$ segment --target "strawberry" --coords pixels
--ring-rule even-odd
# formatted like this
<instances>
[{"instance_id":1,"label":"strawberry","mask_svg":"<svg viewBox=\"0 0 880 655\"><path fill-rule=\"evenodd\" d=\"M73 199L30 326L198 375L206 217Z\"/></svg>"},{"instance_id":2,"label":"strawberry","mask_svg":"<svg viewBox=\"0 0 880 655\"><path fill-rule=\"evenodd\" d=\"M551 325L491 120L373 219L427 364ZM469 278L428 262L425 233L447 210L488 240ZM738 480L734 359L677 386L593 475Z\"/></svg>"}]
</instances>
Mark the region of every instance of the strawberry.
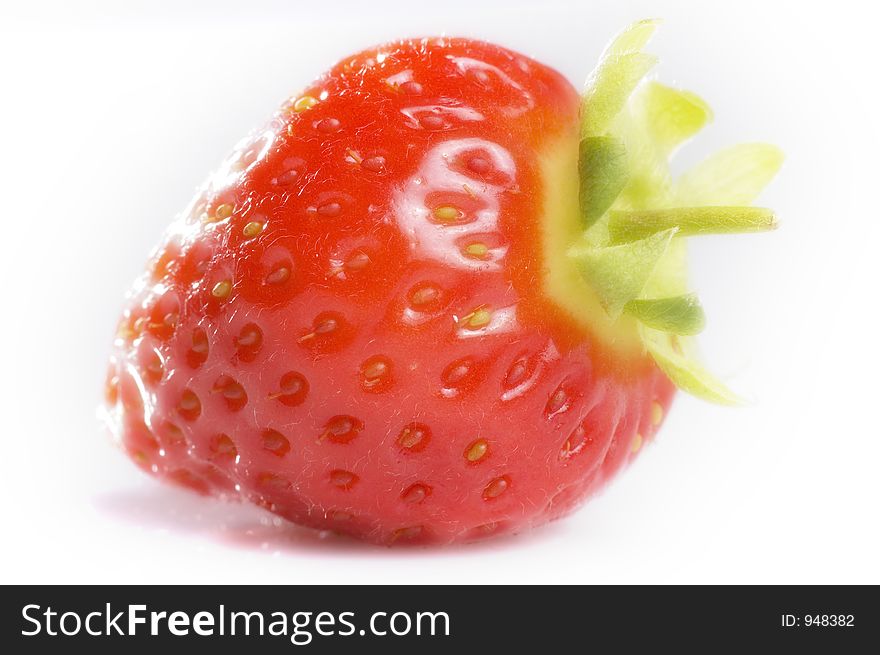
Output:
<instances>
[{"instance_id":1,"label":"strawberry","mask_svg":"<svg viewBox=\"0 0 880 655\"><path fill-rule=\"evenodd\" d=\"M666 165L672 152L711 118L708 106L695 95L643 80L655 59L642 51L655 25L646 20L632 26L612 42L581 96L558 72L502 47L467 39L437 38L396 42L347 58L279 108L266 127L241 142L170 229L131 292L120 324L106 384L110 423L129 456L146 472L206 494L248 499L298 524L342 532L377 543L442 543L510 533L562 516L602 486L652 439L668 410L676 387L720 403L736 398L693 359L692 337L702 326L702 311L684 281L684 238L695 234L759 230L774 226L772 212L747 206L780 165L779 151L761 144L732 147L673 180Z\"/></svg>"}]
</instances>

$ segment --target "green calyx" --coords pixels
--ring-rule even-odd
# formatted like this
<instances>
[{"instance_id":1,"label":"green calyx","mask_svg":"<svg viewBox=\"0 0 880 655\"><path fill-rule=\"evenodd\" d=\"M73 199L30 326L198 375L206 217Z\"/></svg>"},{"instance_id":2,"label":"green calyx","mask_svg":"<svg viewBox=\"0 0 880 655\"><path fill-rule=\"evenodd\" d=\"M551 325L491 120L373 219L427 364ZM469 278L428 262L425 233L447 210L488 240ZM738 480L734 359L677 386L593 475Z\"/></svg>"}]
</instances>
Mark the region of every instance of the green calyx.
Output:
<instances>
[{"instance_id":1,"label":"green calyx","mask_svg":"<svg viewBox=\"0 0 880 655\"><path fill-rule=\"evenodd\" d=\"M566 255L592 289L611 320L619 320L624 314L637 321L643 347L672 381L683 390L710 401L733 405L739 399L698 363L693 337L703 329L704 315L697 297L688 290L686 275L686 236L764 231L777 227L773 211L749 205L781 167L782 153L772 145L755 143L738 145L715 154L675 179L669 171L669 161L677 149L713 118L708 105L694 94L644 79L658 59L642 52L658 23L648 19L628 27L610 44L588 82L582 98L579 158L579 205L583 231Z\"/></svg>"}]
</instances>

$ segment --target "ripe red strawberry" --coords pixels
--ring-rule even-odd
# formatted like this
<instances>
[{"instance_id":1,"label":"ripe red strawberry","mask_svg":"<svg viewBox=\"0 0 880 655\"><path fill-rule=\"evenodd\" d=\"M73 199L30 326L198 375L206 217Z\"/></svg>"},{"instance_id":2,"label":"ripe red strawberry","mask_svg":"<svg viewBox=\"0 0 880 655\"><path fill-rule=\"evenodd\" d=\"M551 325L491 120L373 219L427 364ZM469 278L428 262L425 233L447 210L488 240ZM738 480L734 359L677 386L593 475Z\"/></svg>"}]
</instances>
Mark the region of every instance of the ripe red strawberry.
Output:
<instances>
[{"instance_id":1,"label":"ripe red strawberry","mask_svg":"<svg viewBox=\"0 0 880 655\"><path fill-rule=\"evenodd\" d=\"M729 149L674 182L665 165L671 152L710 118L707 106L692 94L641 81L654 59L641 51L654 26L646 21L630 28L611 45L582 98L561 75L533 60L485 42L442 38L395 42L348 58L285 104L264 129L242 142L171 228L131 293L121 324L107 382L111 421L125 449L142 469L197 491L249 499L299 524L345 532L380 544L450 542L513 532L562 516L601 486L652 439L670 404L675 386L723 402L732 397L688 356L688 335L700 330L702 314L683 284L683 235L770 227L769 211L719 205L747 205L779 165L778 152L765 145Z\"/></svg>"}]
</instances>

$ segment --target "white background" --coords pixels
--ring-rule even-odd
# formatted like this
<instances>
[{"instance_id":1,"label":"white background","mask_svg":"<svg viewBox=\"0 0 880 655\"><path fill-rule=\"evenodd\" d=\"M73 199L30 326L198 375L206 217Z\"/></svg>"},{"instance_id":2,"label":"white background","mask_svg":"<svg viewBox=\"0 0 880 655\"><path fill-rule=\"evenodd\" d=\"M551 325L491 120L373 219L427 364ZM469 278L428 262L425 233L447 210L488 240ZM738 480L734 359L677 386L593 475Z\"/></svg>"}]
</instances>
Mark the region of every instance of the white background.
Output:
<instances>
[{"instance_id":1,"label":"white background","mask_svg":"<svg viewBox=\"0 0 880 655\"><path fill-rule=\"evenodd\" d=\"M880 242L877 14L871 3L610 1L604 2L444 2L192 3L153 2L27 4L28 9L0 8L0 210L2 218L0 349L0 481L0 582L248 582L321 583L354 582L653 582L880 583L880 463L877 253ZM185 205L195 187L240 136L263 121L278 102L337 59L366 46L396 37L444 32L491 39L547 62L580 85L611 35L634 19L655 16L666 19L650 50L660 55L659 79L699 91L716 110L716 122L681 154L681 167L724 145L745 140L772 140L788 153L785 167L759 203L777 208L784 227L770 235L702 239L693 246L693 277L711 320L702 344L712 367L754 402L744 409L724 409L680 397L656 443L602 495L566 521L504 541L443 549L387 550L277 524L258 510L229 506L161 486L141 475L105 438L96 419L105 362L124 292L167 222Z\"/></svg>"}]
</instances>

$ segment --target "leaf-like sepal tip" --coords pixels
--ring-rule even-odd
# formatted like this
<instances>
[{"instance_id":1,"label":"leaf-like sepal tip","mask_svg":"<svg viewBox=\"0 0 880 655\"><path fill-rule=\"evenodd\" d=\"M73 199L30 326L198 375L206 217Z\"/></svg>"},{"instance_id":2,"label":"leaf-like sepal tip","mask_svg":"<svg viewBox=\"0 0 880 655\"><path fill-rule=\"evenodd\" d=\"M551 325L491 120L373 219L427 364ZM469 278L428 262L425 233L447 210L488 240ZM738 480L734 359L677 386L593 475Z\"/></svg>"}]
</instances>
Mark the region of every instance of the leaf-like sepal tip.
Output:
<instances>
[{"instance_id":1,"label":"leaf-like sepal tip","mask_svg":"<svg viewBox=\"0 0 880 655\"><path fill-rule=\"evenodd\" d=\"M644 239L619 245L597 248L585 240L569 249L568 254L583 277L597 294L599 301L611 318L615 320L621 316L626 305L640 295L657 264L666 252L677 229L673 228L652 235Z\"/></svg>"},{"instance_id":2,"label":"leaf-like sepal tip","mask_svg":"<svg viewBox=\"0 0 880 655\"><path fill-rule=\"evenodd\" d=\"M651 328L679 335L695 335L702 331L705 324L705 317L701 304L695 294L687 294L668 298L632 300L625 307L626 312L637 319L644 325Z\"/></svg>"},{"instance_id":3,"label":"leaf-like sepal tip","mask_svg":"<svg viewBox=\"0 0 880 655\"><path fill-rule=\"evenodd\" d=\"M609 136L585 137L580 143L579 158L580 195L579 199L581 215L585 229L595 223L611 206L625 186L628 179L628 165L626 149L622 140Z\"/></svg>"}]
</instances>

